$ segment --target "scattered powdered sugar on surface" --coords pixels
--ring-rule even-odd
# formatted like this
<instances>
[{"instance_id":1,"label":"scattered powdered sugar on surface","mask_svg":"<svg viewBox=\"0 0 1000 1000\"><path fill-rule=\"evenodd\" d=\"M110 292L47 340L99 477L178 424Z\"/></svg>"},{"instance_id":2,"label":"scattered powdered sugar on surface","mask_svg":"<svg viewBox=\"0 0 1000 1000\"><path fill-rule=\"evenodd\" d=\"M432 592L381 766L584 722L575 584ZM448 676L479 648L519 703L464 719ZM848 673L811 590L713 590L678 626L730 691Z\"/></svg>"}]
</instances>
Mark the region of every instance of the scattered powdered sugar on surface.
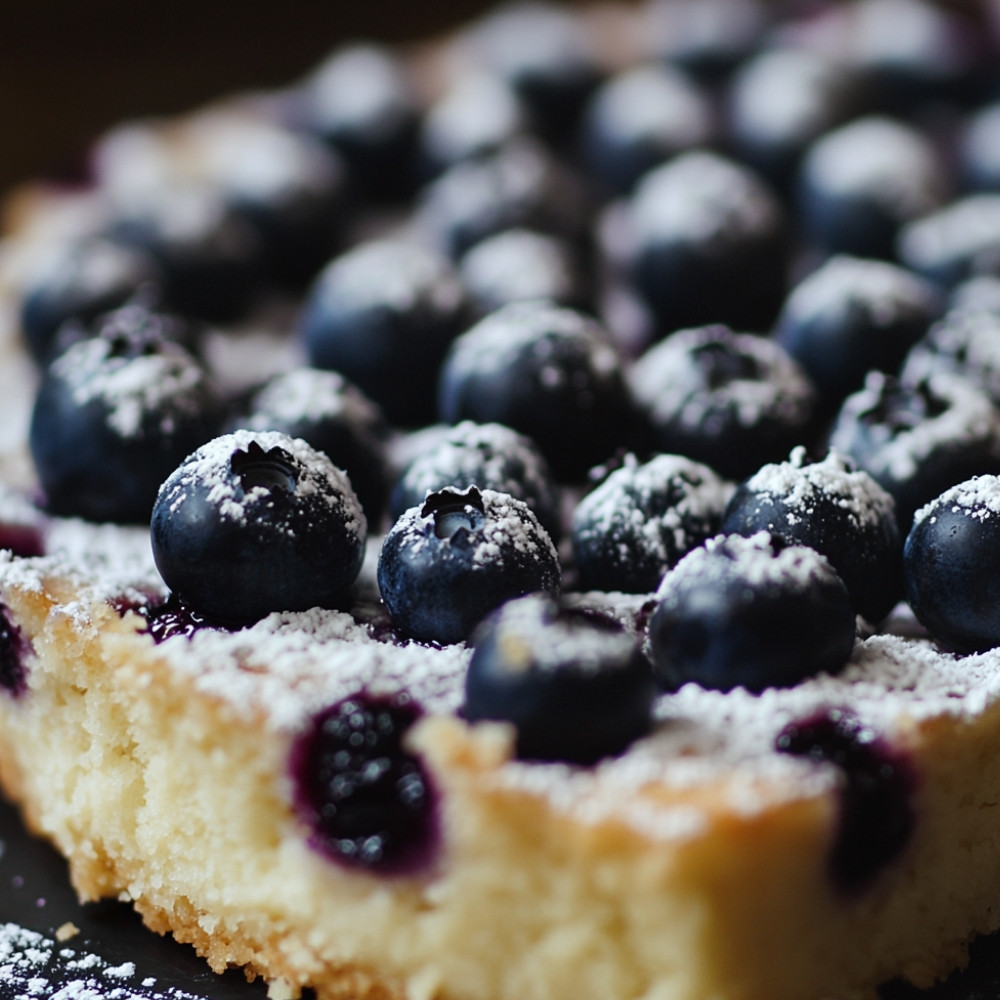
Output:
<instances>
[{"instance_id":1,"label":"scattered powdered sugar on surface","mask_svg":"<svg viewBox=\"0 0 1000 1000\"><path fill-rule=\"evenodd\" d=\"M12 923L0 924L0 980L4 988L4 996L14 1000L201 1000L193 995L171 986L158 990L156 978L145 977L136 989L126 981L136 979L136 966L132 961L113 965L97 955L78 952L60 945L44 935Z\"/></svg>"}]
</instances>

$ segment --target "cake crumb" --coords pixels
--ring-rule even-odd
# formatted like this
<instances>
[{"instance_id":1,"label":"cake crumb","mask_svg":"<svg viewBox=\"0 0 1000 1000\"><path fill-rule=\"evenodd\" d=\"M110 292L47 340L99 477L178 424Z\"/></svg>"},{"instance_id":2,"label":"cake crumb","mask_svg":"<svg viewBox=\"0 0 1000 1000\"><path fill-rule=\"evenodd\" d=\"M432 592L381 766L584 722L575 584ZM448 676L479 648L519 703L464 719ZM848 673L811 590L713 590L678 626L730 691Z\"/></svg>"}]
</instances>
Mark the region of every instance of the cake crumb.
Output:
<instances>
[{"instance_id":1,"label":"cake crumb","mask_svg":"<svg viewBox=\"0 0 1000 1000\"><path fill-rule=\"evenodd\" d=\"M284 978L277 978L269 984L267 996L269 1000L298 1000L301 996L301 989Z\"/></svg>"},{"instance_id":2,"label":"cake crumb","mask_svg":"<svg viewBox=\"0 0 1000 1000\"><path fill-rule=\"evenodd\" d=\"M73 922L65 922L55 931L55 937L57 941L62 942L68 941L80 933L79 929Z\"/></svg>"}]
</instances>

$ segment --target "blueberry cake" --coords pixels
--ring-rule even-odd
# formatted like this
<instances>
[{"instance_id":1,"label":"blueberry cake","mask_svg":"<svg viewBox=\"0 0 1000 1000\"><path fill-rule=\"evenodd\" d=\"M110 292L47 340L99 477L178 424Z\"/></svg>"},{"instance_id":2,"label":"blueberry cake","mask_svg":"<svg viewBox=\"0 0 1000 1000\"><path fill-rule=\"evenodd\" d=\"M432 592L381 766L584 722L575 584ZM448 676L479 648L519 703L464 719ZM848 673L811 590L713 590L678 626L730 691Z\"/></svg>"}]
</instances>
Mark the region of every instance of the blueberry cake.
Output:
<instances>
[{"instance_id":1,"label":"blueberry cake","mask_svg":"<svg viewBox=\"0 0 1000 1000\"><path fill-rule=\"evenodd\" d=\"M580 10L535 1L500 6L450 37L410 49L347 44L286 90L234 96L180 118L122 124L94 143L85 184L35 183L11 195L0 263L0 782L30 827L65 854L80 898L130 901L151 929L193 945L216 972L237 966L287 1000L311 991L322 1000L862 1000L900 979L923 991L965 962L970 941L1000 928L1000 527L1000 420L989 336L999 331L995 90L1000 41L985 12L904 0L768 5L746 0L652 0Z\"/></svg>"}]
</instances>

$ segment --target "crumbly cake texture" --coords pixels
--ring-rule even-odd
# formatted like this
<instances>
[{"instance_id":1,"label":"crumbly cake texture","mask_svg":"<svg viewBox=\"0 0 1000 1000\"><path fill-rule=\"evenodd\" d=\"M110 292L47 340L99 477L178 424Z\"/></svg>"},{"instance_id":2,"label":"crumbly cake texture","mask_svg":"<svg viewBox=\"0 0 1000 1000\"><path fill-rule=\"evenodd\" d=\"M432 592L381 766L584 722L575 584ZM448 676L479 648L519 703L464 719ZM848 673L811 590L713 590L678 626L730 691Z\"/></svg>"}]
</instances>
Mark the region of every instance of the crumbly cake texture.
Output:
<instances>
[{"instance_id":1,"label":"crumbly cake texture","mask_svg":"<svg viewBox=\"0 0 1000 1000\"><path fill-rule=\"evenodd\" d=\"M459 717L469 648L404 641L380 628L373 584L379 539L371 538L354 609L274 614L239 632L208 629L154 643L141 610L167 596L152 559L147 531L42 516L18 491L1 492L0 525L40 535L44 556L0 558L0 781L30 825L66 855L80 897L130 900L151 929L193 944L216 971L238 965L270 982L276 1000L313 988L323 1000L872 1000L879 983L901 976L923 987L963 962L972 936L999 928L1000 860L995 804L1000 800L1000 655L995 651L958 658L938 650L903 612L874 634L860 634L845 670L782 690L713 692L690 684L657 700L654 729L621 755L588 768L515 760L513 733L502 723L468 724ZM318 850L296 794L293 768L303 737L323 711L356 695L388 699L404 692L421 711L405 740L434 791L436 835L429 864L389 876L340 865ZM0 422L0 479L29 490L34 478L23 451L34 371L17 344L9 311L14 291L39 258L87 228L98 207L90 196L28 192L10 209L20 234L0 249L0 397L11 418ZM831 874L831 859L843 844L855 778L821 754L784 753L792 729L818 725L817 719L851 733L855 753L896 770L907 832L900 852L849 888ZM649 183L658 213L693 239L775 226L775 206L713 153L691 153ZM97 168L125 191L165 165L158 146L179 143L181 171L201 172L196 134L224 126L254 129L252 99L155 129L120 130L98 149ZM210 335L205 352L234 392L300 360L295 347L269 336L263 321L239 339ZM650 595L570 594L574 606L618 617L641 636ZM936 228L910 234L910 254L931 255L974 228L945 217ZM54 946L18 928L0 926L0 973L7 955ZM705 204L671 197L692 176L711 182ZM798 409L804 392L790 375L778 407ZM778 86L770 92L795 112L796 93ZM756 412L763 406L748 390L740 405Z\"/></svg>"},{"instance_id":2,"label":"crumbly cake texture","mask_svg":"<svg viewBox=\"0 0 1000 1000\"><path fill-rule=\"evenodd\" d=\"M35 829L51 838L70 859L74 884L84 898L130 898L152 928L193 943L218 971L235 963L285 985L315 987L322 998L659 998L848 997L900 972L925 985L961 960L969 935L991 929L1000 868L991 804L1000 793L1000 664L995 653L952 659L917 639L882 634L859 640L845 673L762 694L707 692L691 684L658 702L656 729L624 755L587 769L512 760L509 730L499 725L468 726L456 718L468 649L380 643L346 612L279 613L240 633L205 631L154 645L139 616L108 603L157 587L139 531L132 533L133 559L112 571L69 552L88 526L62 522L49 538L63 537L64 554L0 562L0 592L23 654L26 690L0 699L0 773ZM289 768L296 739L320 709L357 692L388 694L405 689L426 711L407 738L430 772L440 803L440 844L431 870L388 878L344 869L316 852L296 809ZM911 803L916 824L904 852L860 892L844 894L829 878L828 864L843 782L836 767L774 752L784 726L832 709L852 713L870 735L904 757L916 778ZM639 602L592 594L578 600L630 617Z\"/></svg>"}]
</instances>

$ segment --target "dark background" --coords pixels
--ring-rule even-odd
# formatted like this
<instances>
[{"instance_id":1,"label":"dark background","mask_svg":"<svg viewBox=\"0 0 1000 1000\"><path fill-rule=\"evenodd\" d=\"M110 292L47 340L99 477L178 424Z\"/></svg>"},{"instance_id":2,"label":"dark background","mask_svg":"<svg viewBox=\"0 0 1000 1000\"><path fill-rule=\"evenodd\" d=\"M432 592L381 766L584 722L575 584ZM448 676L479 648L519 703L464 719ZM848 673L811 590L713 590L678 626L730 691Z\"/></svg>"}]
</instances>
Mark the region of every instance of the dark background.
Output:
<instances>
[{"instance_id":1,"label":"dark background","mask_svg":"<svg viewBox=\"0 0 1000 1000\"><path fill-rule=\"evenodd\" d=\"M319 61L337 42L365 37L405 43L441 33L489 6L488 0L270 0L258 3L243 0L0 0L0 192L19 181L42 174L63 175L71 171L89 141L106 127L124 117L181 112L209 98L240 88L277 86L292 82Z\"/></svg>"}]
</instances>

